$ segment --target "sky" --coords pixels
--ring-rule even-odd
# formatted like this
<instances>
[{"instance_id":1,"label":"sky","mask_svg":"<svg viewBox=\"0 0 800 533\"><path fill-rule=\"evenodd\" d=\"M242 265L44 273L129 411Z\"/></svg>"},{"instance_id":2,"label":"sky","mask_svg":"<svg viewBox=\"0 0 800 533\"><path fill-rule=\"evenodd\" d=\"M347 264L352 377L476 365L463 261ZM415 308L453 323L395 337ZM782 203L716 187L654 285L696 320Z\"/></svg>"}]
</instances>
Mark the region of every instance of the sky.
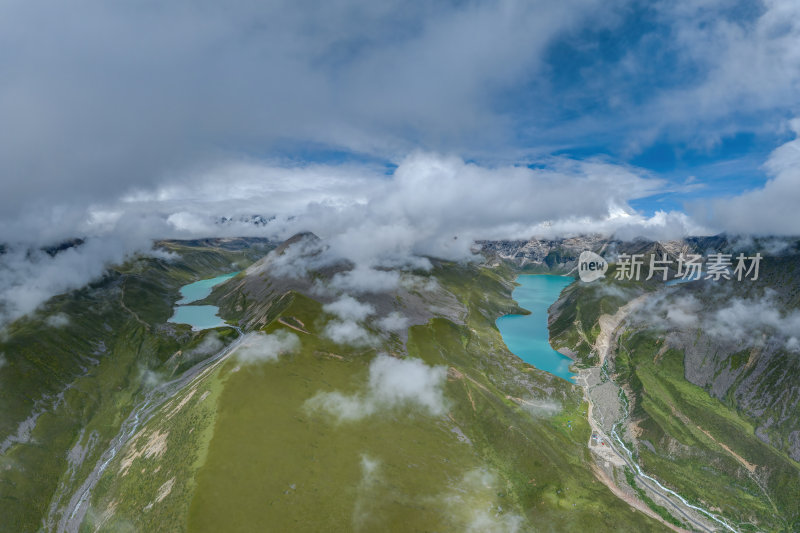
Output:
<instances>
[{"instance_id":1,"label":"sky","mask_svg":"<svg viewBox=\"0 0 800 533\"><path fill-rule=\"evenodd\" d=\"M743 1L728 0L396 1L193 1L71 2L5 0L0 5L0 239L6 246L0 266L1 299L30 300L15 306L28 309L50 293L85 282L111 263L150 247L153 239L235 235L286 237L297 231L313 230L342 254L368 266L408 263L419 254L463 258L475 238L517 238L599 232L620 237L674 238L692 234L796 235L800 230L800 4L793 0ZM55 259L30 250L78 237L87 241L80 249ZM265 227L246 223L253 214L272 219Z\"/></svg>"}]
</instances>

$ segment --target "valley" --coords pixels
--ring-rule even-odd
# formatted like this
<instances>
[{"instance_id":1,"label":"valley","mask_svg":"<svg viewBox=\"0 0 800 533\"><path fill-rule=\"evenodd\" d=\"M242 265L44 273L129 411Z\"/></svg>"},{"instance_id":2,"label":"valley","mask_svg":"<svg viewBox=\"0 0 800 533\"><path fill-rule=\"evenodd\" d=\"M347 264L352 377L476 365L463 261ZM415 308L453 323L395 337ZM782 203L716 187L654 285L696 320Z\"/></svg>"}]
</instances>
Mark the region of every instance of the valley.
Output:
<instances>
[{"instance_id":1,"label":"valley","mask_svg":"<svg viewBox=\"0 0 800 533\"><path fill-rule=\"evenodd\" d=\"M398 530L497 531L572 530L589 527L612 531L780 531L792 524L791 496L798 471L786 453L759 440L749 418L685 379L676 354L681 337L649 332L662 297L701 289L695 282L668 287L603 280L590 285L544 275L561 286L538 304L538 339L574 360L575 384L536 368L510 351L495 323L503 316L527 317L513 297L520 273L569 273L575 252L564 242L530 247L537 254L521 267L497 242L481 262L462 264L431 259L431 268L391 272L385 289L356 292L339 288L353 273L349 264L315 263L321 241L305 233L280 244L250 241L161 244L176 255L169 260L140 258L120 267L92 288L56 298L38 315L12 325L1 349L12 364L1 370L3 412L17 415L3 427L0 484L4 531L181 531L258 530L266 522L278 529L369 531L391 525ZM174 324L174 308L191 304L214 307L224 325ZM24 336L27 330L43 339L54 337L49 358ZM43 326L57 312L69 317L58 329ZM197 297L182 294L181 288L202 279ZM37 390L44 400L14 406L14 399L34 397Z\"/></svg>"}]
</instances>

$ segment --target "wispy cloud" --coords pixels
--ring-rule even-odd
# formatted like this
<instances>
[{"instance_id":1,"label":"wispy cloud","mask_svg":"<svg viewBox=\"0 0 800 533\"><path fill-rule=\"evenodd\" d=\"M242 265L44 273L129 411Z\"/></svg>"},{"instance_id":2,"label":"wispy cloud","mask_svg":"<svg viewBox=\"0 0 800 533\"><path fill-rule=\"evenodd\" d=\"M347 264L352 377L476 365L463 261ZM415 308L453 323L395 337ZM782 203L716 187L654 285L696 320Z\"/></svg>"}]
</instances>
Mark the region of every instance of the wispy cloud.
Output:
<instances>
[{"instance_id":1,"label":"wispy cloud","mask_svg":"<svg viewBox=\"0 0 800 533\"><path fill-rule=\"evenodd\" d=\"M381 329L392 332L396 332L404 330L408 327L409 319L397 311L393 311L384 317L380 318L377 322L377 324Z\"/></svg>"},{"instance_id":2,"label":"wispy cloud","mask_svg":"<svg viewBox=\"0 0 800 533\"><path fill-rule=\"evenodd\" d=\"M349 295L345 295L330 303L323 305L323 310L328 313L331 313L342 319L349 320L355 320L362 321L375 313L375 308L369 304L360 302Z\"/></svg>"},{"instance_id":3,"label":"wispy cloud","mask_svg":"<svg viewBox=\"0 0 800 533\"><path fill-rule=\"evenodd\" d=\"M445 413L447 403L443 393L443 388L447 372L444 366L429 366L419 359L397 359L380 353L370 364L367 384L364 391L348 395L337 391L329 392L319 392L305 403L305 408L312 411L322 411L332 416L339 422L345 422L359 420L372 415L382 410L400 407L407 407L432 416L438 416Z\"/></svg>"},{"instance_id":4,"label":"wispy cloud","mask_svg":"<svg viewBox=\"0 0 800 533\"><path fill-rule=\"evenodd\" d=\"M53 328L60 328L69 325L70 321L69 317L63 313L57 313L47 317L45 323L49 326Z\"/></svg>"},{"instance_id":5,"label":"wispy cloud","mask_svg":"<svg viewBox=\"0 0 800 533\"><path fill-rule=\"evenodd\" d=\"M785 310L773 290L767 290L763 295L743 297L732 296L722 288L714 296L715 302L709 306L707 293L699 298L692 294L686 295L674 295L666 293L650 299L644 307L639 310L636 320L654 326L660 326L691 332L700 331L718 345L737 346L741 349L763 346L767 340L789 351L796 352L800 351L800 311L790 309Z\"/></svg>"},{"instance_id":6,"label":"wispy cloud","mask_svg":"<svg viewBox=\"0 0 800 533\"><path fill-rule=\"evenodd\" d=\"M497 498L499 484L499 480L496 474L487 468L475 468L465 473L450 492L441 495L439 499L454 522L462 526L464 531L472 533L484 532L491 533L514 533L522 530L526 523L524 517L508 509L508 504L503 505Z\"/></svg>"},{"instance_id":7,"label":"wispy cloud","mask_svg":"<svg viewBox=\"0 0 800 533\"><path fill-rule=\"evenodd\" d=\"M242 363L253 363L277 361L280 355L296 351L300 346L300 339L294 333L283 330L279 330L271 334L259 333L254 334L241 346L234 353L235 357Z\"/></svg>"},{"instance_id":8,"label":"wispy cloud","mask_svg":"<svg viewBox=\"0 0 800 533\"><path fill-rule=\"evenodd\" d=\"M372 305L360 302L351 296L343 295L338 299L323 306L325 312L335 315L338 319L330 320L323 329L323 335L337 343L356 346L368 346L376 343L376 340L361 323L368 317L375 314L375 309Z\"/></svg>"}]
</instances>

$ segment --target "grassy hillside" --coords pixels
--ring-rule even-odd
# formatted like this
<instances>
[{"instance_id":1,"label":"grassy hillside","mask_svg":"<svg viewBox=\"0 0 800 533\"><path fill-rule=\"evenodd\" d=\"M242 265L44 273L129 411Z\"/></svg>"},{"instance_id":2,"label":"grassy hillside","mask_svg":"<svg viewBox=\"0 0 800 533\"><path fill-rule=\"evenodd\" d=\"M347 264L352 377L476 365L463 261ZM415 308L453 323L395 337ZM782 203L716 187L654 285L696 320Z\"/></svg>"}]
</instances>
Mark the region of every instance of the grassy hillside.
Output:
<instances>
[{"instance_id":1,"label":"grassy hillside","mask_svg":"<svg viewBox=\"0 0 800 533\"><path fill-rule=\"evenodd\" d=\"M240 269L267 252L265 248L229 241L218 245L166 242L160 245L176 255L171 259L139 258L108 270L103 278L82 289L53 298L33 314L5 327L0 345L5 362L0 375L0 532L36 531L49 517L58 517L57 508L67 502L61 500L82 481L130 411L132 404L148 386L148 380L158 373L170 374L181 361L175 355L197 346L208 333L193 333L188 326L167 324L180 285L231 270L236 263Z\"/></svg>"},{"instance_id":2,"label":"grassy hillside","mask_svg":"<svg viewBox=\"0 0 800 533\"><path fill-rule=\"evenodd\" d=\"M639 429L637 440L651 445L639 445L638 450L641 465L692 501L719 508L724 516L733 518L743 531L795 531L800 525L798 521L797 496L800 492L800 465L755 437L755 423L741 413L712 397L703 389L688 382L684 377L683 354L675 350L668 350L660 354L662 342L649 332L626 332L620 340L620 348L616 356L616 380L631 387L635 407L633 419Z\"/></svg>"},{"instance_id":3,"label":"grassy hillside","mask_svg":"<svg viewBox=\"0 0 800 533\"><path fill-rule=\"evenodd\" d=\"M383 336L371 325L366 326L381 340L378 345L359 347L337 344L321 335L329 319L316 300L297 292L273 294L274 302L254 302L252 308L269 317L262 329L268 333L289 329L300 337L300 349L275 361L245 364L232 355L166 406L115 459L95 491L85 528L148 530L166 523L172 531L262 531L266 523L274 530L313 531L459 531L558 530L657 531L662 527L617 499L593 476L585 444L590 434L580 393L574 386L534 369L508 352L493 322L501 314L519 310L510 298L514 271L441 263L430 275L467 309L465 322L439 317L409 328L405 344L397 335ZM316 394L336 392L355 399L364 394L370 366L380 351L448 368L444 391L448 412L435 416L407 406L389 407L355 420L338 421L328 413L307 408Z\"/></svg>"}]
</instances>

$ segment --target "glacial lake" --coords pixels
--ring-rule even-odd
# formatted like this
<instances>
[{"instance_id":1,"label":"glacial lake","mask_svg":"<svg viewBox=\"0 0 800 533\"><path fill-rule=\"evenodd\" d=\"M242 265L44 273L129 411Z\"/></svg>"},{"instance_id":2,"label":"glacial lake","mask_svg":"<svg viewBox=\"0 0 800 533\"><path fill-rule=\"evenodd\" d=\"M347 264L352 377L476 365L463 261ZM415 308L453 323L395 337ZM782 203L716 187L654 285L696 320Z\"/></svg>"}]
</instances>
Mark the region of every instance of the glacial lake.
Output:
<instances>
[{"instance_id":1,"label":"glacial lake","mask_svg":"<svg viewBox=\"0 0 800 533\"><path fill-rule=\"evenodd\" d=\"M212 278L197 281L183 286L180 290L182 298L176 304L181 305L188 304L205 298L211 294L213 287L222 283L236 276L239 272L237 271Z\"/></svg>"},{"instance_id":2,"label":"glacial lake","mask_svg":"<svg viewBox=\"0 0 800 533\"><path fill-rule=\"evenodd\" d=\"M531 315L507 315L497 319L496 324L508 348L521 359L537 368L572 382L575 374L568 370L573 360L551 348L549 340L548 321L548 309L558 298L562 290L574 281L573 277L548 275L520 275L516 281L520 284L513 292L513 298L525 309L530 311Z\"/></svg>"},{"instance_id":3,"label":"glacial lake","mask_svg":"<svg viewBox=\"0 0 800 533\"><path fill-rule=\"evenodd\" d=\"M218 315L218 307L211 305L186 305L206 298L211 292L214 287L234 277L239 272L234 272L212 278L198 281L183 286L180 290L182 298L176 302L173 315L169 321L175 323L189 324L195 330L208 329L227 325Z\"/></svg>"}]
</instances>

